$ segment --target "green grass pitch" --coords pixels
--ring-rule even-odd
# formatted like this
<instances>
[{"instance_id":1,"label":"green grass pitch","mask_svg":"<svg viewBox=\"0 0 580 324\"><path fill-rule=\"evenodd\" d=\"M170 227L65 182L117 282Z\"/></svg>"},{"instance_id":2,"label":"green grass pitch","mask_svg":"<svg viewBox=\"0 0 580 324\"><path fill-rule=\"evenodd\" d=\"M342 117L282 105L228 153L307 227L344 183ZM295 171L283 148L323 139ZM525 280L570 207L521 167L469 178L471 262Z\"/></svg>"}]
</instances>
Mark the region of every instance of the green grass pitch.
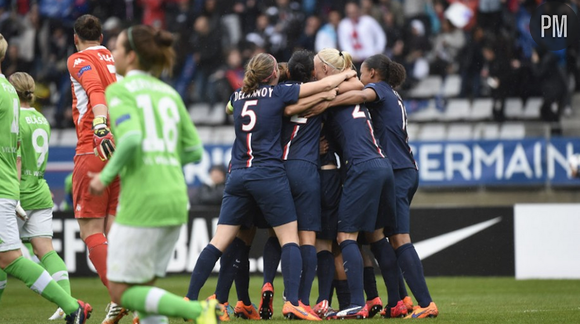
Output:
<instances>
[{"instance_id":1,"label":"green grass pitch","mask_svg":"<svg viewBox=\"0 0 580 324\"><path fill-rule=\"evenodd\" d=\"M463 324L480 323L580 323L580 280L535 280L517 281L512 278L473 277L426 278L432 295L441 313L437 319L422 319L417 321L424 321L442 323L459 323ZM0 302L0 324L20 324L55 323L46 320L54 311L56 307L35 294L14 278L9 278L7 288ZM108 299L105 289L96 278L73 278L71 283L74 296L90 303L94 309L92 317L86 323L100 324L105 314L104 310ZM189 281L189 276L171 276L158 281L158 286L180 295L185 295ZM274 324L288 323L281 315L282 300L281 295L282 280L279 275L274 284L277 288L274 307L276 317L269 323ZM261 285L261 277L251 277L251 296L258 305ZM211 277L202 291L201 296L209 296L215 287L216 277ZM392 322L404 321L400 319L384 319L377 317L365 320L369 324L375 324L386 321ZM378 276L379 292L385 302L387 295L381 280ZM233 289L229 301L235 304L236 298ZM182 319L171 319L169 323L184 323ZM315 281L312 296L314 302L317 289ZM130 318L124 318L120 323L131 323ZM231 318L235 322L242 322L242 319ZM347 324L358 320L340 321ZM335 299L333 305L338 305Z\"/></svg>"}]
</instances>

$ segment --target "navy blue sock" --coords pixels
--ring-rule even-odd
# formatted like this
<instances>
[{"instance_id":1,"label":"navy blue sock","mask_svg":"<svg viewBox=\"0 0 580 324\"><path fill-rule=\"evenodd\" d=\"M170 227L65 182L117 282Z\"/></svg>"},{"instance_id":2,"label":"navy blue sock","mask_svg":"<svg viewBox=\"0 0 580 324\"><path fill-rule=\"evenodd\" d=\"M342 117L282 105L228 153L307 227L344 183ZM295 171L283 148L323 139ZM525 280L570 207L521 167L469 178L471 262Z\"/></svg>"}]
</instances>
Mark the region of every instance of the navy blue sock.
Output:
<instances>
[{"instance_id":1,"label":"navy blue sock","mask_svg":"<svg viewBox=\"0 0 580 324\"><path fill-rule=\"evenodd\" d=\"M241 252L245 246L244 241L236 237L223 254L220 260L220 269L215 291L216 298L220 303L224 303L228 302L230 290L241 263L243 261L240 257Z\"/></svg>"},{"instance_id":2,"label":"navy blue sock","mask_svg":"<svg viewBox=\"0 0 580 324\"><path fill-rule=\"evenodd\" d=\"M344 263L345 272L347 276L348 283L351 296L351 306L364 306L365 304L363 284L363 261L362 256L356 241L352 240L344 240L340 245Z\"/></svg>"},{"instance_id":3,"label":"navy blue sock","mask_svg":"<svg viewBox=\"0 0 580 324\"><path fill-rule=\"evenodd\" d=\"M396 251L399 266L408 285L411 291L417 300L418 304L422 307L427 307L432 301L424 276L422 264L418 255L412 243L401 245Z\"/></svg>"},{"instance_id":4,"label":"navy blue sock","mask_svg":"<svg viewBox=\"0 0 580 324\"><path fill-rule=\"evenodd\" d=\"M241 262L240 267L237 272L235 280L236 288L237 295L239 300L243 301L244 305L251 306L251 301L249 295L249 279L250 281L249 272L249 254L251 246L245 246L241 249L240 258Z\"/></svg>"},{"instance_id":5,"label":"navy blue sock","mask_svg":"<svg viewBox=\"0 0 580 324\"><path fill-rule=\"evenodd\" d=\"M387 289L388 297L388 301L387 305L391 307L395 306L401 298L399 295L399 270L397 264L397 257L393 249L386 239L384 238L371 244L371 249L378 263Z\"/></svg>"},{"instance_id":6,"label":"navy blue sock","mask_svg":"<svg viewBox=\"0 0 580 324\"><path fill-rule=\"evenodd\" d=\"M402 272L399 267L399 294L401 298L402 299L407 296L408 296L408 290L407 292L405 281Z\"/></svg>"},{"instance_id":7,"label":"navy blue sock","mask_svg":"<svg viewBox=\"0 0 580 324\"><path fill-rule=\"evenodd\" d=\"M334 285L336 289L337 298L339 303L339 309L345 309L349 307L351 298L348 282L347 280L334 280Z\"/></svg>"},{"instance_id":8,"label":"navy blue sock","mask_svg":"<svg viewBox=\"0 0 580 324\"><path fill-rule=\"evenodd\" d=\"M302 266L302 259L299 246L295 243L286 243L281 249L281 261L284 284L286 300L291 302L293 306L298 306L298 295Z\"/></svg>"},{"instance_id":9,"label":"navy blue sock","mask_svg":"<svg viewBox=\"0 0 580 324\"><path fill-rule=\"evenodd\" d=\"M316 248L312 245L304 245L300 247L302 260L303 264L302 269L301 279L299 291L299 300L305 305L310 305L309 299L313 282L316 275L317 257L316 252Z\"/></svg>"},{"instance_id":10,"label":"navy blue sock","mask_svg":"<svg viewBox=\"0 0 580 324\"><path fill-rule=\"evenodd\" d=\"M376 281L374 267L365 267L364 270L363 274L364 280L364 290L366 294L366 300L371 300L379 296L378 294Z\"/></svg>"},{"instance_id":11,"label":"navy blue sock","mask_svg":"<svg viewBox=\"0 0 580 324\"><path fill-rule=\"evenodd\" d=\"M318 286L318 290L319 296L317 302L318 303L324 300L328 300L330 302L332 298L333 283L333 279L335 271L334 257L332 253L328 250L324 250L317 253L317 268Z\"/></svg>"},{"instance_id":12,"label":"navy blue sock","mask_svg":"<svg viewBox=\"0 0 580 324\"><path fill-rule=\"evenodd\" d=\"M273 283L281 257L281 248L278 239L275 237L269 237L264 246L263 257L264 285L266 283Z\"/></svg>"},{"instance_id":13,"label":"navy blue sock","mask_svg":"<svg viewBox=\"0 0 580 324\"><path fill-rule=\"evenodd\" d=\"M222 254L217 248L210 244L208 244L200 254L196 263L193 271L191 277L188 291L186 295L190 300L199 300L199 292L205 283L215 265L215 264Z\"/></svg>"}]
</instances>

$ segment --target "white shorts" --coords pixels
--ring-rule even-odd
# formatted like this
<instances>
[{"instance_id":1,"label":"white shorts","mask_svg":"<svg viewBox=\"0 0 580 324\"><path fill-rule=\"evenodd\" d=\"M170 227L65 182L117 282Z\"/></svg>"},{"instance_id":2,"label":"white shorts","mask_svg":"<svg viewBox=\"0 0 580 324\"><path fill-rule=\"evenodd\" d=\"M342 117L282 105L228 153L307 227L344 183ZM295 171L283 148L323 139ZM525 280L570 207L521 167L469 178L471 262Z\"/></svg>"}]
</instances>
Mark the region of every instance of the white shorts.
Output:
<instances>
[{"instance_id":1,"label":"white shorts","mask_svg":"<svg viewBox=\"0 0 580 324\"><path fill-rule=\"evenodd\" d=\"M24 221L19 218L17 218L20 237L23 241L29 241L31 238L40 237L52 238L53 234L52 225L52 220L53 216L51 207L47 209L35 210L25 210L28 217L28 221Z\"/></svg>"},{"instance_id":2,"label":"white shorts","mask_svg":"<svg viewBox=\"0 0 580 324\"><path fill-rule=\"evenodd\" d=\"M113 223L108 235L107 278L109 281L122 283L137 284L147 283L157 277L164 277L181 230L181 226L154 227L150 228L146 227L138 227L123 225L117 223Z\"/></svg>"},{"instance_id":3,"label":"white shorts","mask_svg":"<svg viewBox=\"0 0 580 324\"><path fill-rule=\"evenodd\" d=\"M0 252L5 252L13 250L20 250L21 244L18 229L16 210L17 201L10 199L0 198Z\"/></svg>"}]
</instances>

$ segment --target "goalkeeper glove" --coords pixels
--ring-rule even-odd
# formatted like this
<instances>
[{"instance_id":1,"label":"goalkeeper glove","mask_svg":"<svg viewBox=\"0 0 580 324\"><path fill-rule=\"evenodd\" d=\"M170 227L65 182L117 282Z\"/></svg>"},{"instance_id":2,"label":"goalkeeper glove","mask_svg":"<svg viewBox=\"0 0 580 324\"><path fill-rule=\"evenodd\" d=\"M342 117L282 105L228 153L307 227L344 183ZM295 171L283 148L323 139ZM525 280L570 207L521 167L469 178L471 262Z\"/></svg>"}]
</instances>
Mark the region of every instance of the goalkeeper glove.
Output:
<instances>
[{"instance_id":1,"label":"goalkeeper glove","mask_svg":"<svg viewBox=\"0 0 580 324\"><path fill-rule=\"evenodd\" d=\"M115 146L113 141L113 137L107 125L107 120L105 116L96 116L93 120L93 144L95 155L99 157L103 161L108 160L111 156L115 149Z\"/></svg>"}]
</instances>

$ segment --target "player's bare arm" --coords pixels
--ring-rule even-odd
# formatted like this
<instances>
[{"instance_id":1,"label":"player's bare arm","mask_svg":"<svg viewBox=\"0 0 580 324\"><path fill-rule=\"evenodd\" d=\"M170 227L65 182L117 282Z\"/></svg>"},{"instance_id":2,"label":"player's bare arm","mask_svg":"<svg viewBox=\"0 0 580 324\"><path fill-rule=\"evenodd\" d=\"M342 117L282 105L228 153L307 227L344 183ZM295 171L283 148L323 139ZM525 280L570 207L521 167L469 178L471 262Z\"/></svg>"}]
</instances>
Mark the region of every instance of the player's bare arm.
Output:
<instances>
[{"instance_id":1,"label":"player's bare arm","mask_svg":"<svg viewBox=\"0 0 580 324\"><path fill-rule=\"evenodd\" d=\"M338 87L329 91L325 91L314 95L299 99L299 100L296 104L290 105L286 107L284 113L286 116L290 116L294 115L299 114L316 105L324 101L332 100L337 96Z\"/></svg>"}]
</instances>

